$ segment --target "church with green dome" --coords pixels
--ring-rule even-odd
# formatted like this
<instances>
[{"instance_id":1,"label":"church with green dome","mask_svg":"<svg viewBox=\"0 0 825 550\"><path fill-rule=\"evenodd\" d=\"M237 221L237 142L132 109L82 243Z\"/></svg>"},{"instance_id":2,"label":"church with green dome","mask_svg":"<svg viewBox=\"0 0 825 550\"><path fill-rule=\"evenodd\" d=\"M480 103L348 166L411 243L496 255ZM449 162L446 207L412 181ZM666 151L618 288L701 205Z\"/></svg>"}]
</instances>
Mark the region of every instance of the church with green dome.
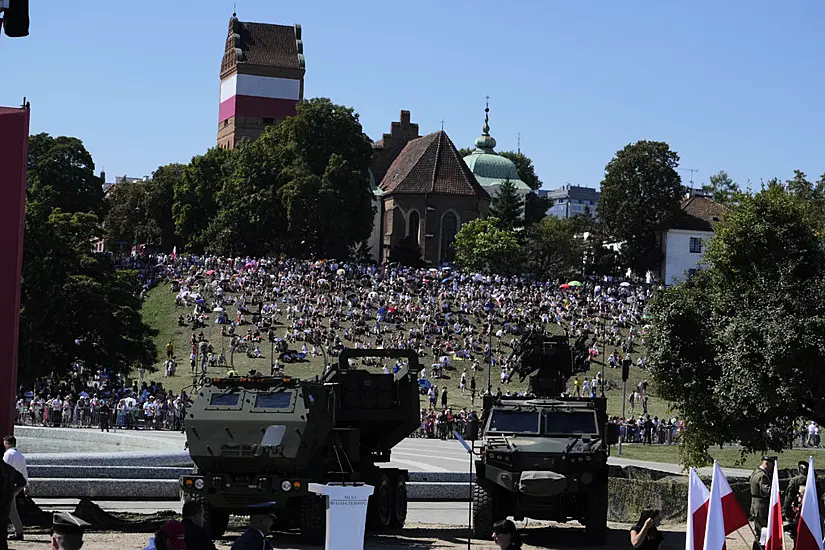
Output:
<instances>
[{"instance_id":1,"label":"church with green dome","mask_svg":"<svg viewBox=\"0 0 825 550\"><path fill-rule=\"evenodd\" d=\"M489 104L485 109L485 122L482 134L475 140L475 148L470 155L463 157L464 161L479 183L492 197L496 196L502 184L508 179L514 184L516 192L522 199L533 190L520 179L516 165L509 159L495 153L496 140L490 135L489 116Z\"/></svg>"}]
</instances>

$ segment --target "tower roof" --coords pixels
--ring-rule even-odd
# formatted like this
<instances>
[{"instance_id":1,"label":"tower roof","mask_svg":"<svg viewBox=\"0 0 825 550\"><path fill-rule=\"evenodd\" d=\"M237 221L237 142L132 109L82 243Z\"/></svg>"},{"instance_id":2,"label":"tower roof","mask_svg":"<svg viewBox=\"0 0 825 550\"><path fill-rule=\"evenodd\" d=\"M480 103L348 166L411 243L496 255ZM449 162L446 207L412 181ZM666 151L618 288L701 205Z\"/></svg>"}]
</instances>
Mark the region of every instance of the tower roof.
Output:
<instances>
[{"instance_id":1,"label":"tower roof","mask_svg":"<svg viewBox=\"0 0 825 550\"><path fill-rule=\"evenodd\" d=\"M482 134L475 142L476 148L470 155L466 156L463 160L481 185L486 186L498 185L505 180L509 179L519 191L530 191L529 186L521 180L516 166L511 160L498 154L494 150L496 143L495 139L490 135L489 116L489 102L485 108L485 121Z\"/></svg>"},{"instance_id":2,"label":"tower roof","mask_svg":"<svg viewBox=\"0 0 825 550\"><path fill-rule=\"evenodd\" d=\"M290 69L303 70L305 66L301 36L301 27L297 24L290 26L264 23L240 22L234 14L229 21L228 31L221 71L222 75L241 64Z\"/></svg>"},{"instance_id":3,"label":"tower roof","mask_svg":"<svg viewBox=\"0 0 825 550\"><path fill-rule=\"evenodd\" d=\"M383 194L400 193L419 194L430 193L471 196L475 196L489 201L490 196L478 182L459 155L456 147L444 131L439 131L410 141L396 158L386 173L380 185Z\"/></svg>"}]
</instances>

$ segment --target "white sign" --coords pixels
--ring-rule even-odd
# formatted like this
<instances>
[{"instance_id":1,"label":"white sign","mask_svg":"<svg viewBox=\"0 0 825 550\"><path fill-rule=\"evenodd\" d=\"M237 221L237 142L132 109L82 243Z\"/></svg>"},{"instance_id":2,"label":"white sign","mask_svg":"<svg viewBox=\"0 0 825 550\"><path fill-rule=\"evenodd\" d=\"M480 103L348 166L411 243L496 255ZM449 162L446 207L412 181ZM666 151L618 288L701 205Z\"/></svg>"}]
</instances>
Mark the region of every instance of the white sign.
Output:
<instances>
[{"instance_id":1,"label":"white sign","mask_svg":"<svg viewBox=\"0 0 825 550\"><path fill-rule=\"evenodd\" d=\"M326 538L325 543L326 550L363 550L367 508L370 495L375 491L372 485L331 483L327 484L310 483L308 487L310 492L327 496Z\"/></svg>"}]
</instances>

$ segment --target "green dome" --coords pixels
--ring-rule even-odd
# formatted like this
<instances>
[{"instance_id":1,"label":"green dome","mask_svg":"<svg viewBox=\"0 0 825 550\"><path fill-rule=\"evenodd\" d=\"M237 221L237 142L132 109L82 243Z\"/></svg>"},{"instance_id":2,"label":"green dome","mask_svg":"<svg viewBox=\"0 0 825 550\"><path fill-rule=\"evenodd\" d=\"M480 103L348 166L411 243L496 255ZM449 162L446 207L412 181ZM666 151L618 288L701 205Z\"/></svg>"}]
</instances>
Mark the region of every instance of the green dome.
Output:
<instances>
[{"instance_id":1,"label":"green dome","mask_svg":"<svg viewBox=\"0 0 825 550\"><path fill-rule=\"evenodd\" d=\"M489 120L489 105L485 110L485 122L482 135L475 140L476 149L463 159L480 184L492 195L496 194L498 188L505 180L509 179L521 193L526 193L531 190L527 184L520 180L517 168L511 160L495 153L496 140L490 135Z\"/></svg>"}]
</instances>

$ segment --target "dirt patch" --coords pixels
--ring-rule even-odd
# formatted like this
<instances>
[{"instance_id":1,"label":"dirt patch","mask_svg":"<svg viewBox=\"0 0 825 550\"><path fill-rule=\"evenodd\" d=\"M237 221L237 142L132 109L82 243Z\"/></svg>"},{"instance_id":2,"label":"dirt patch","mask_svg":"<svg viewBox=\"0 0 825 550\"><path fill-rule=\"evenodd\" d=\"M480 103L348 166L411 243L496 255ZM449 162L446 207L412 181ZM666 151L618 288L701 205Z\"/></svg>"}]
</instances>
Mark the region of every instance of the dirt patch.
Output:
<instances>
[{"instance_id":1,"label":"dirt patch","mask_svg":"<svg viewBox=\"0 0 825 550\"><path fill-rule=\"evenodd\" d=\"M396 550L401 548L430 549L459 549L467 547L467 531L464 527L429 524L409 524L400 534L367 536L364 550ZM582 529L570 526L522 523L518 526L524 530L525 548L544 548L557 550L589 548L584 541ZM103 532L91 532L84 537L84 550L141 549L147 544L151 535L147 534ZM610 522L606 545L598 548L605 550L626 550L629 546L629 525ZM25 550L47 548L51 536L44 530L40 529L33 532L27 532L25 542L10 542L10 548ZM664 539L662 550L683 550L685 525L669 525L662 528ZM274 548L289 550L317 550L323 546L301 544L296 534L276 533L273 537ZM750 550L750 540L744 540L735 534L727 539L727 550ZM215 545L220 549L229 549L240 531L232 531ZM472 540L472 547L481 550L496 550L496 545L491 541ZM785 547L791 547L789 538Z\"/></svg>"}]
</instances>

